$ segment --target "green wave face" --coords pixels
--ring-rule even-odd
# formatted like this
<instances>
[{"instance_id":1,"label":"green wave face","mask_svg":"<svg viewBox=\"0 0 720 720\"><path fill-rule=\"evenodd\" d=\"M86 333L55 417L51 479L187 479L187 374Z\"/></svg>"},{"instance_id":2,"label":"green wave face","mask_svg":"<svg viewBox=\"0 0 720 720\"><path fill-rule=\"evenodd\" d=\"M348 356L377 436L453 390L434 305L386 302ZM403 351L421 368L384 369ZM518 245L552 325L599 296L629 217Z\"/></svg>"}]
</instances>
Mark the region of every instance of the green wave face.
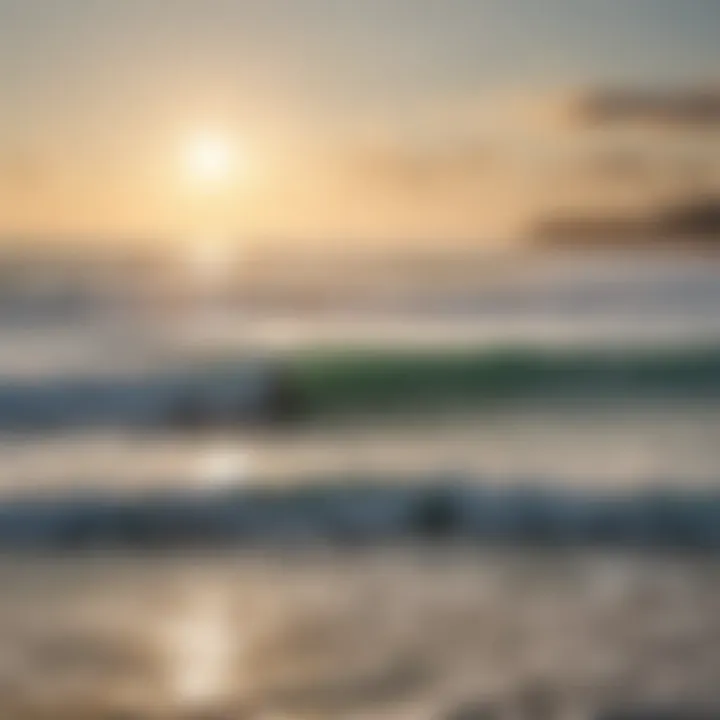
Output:
<instances>
[{"instance_id":1,"label":"green wave face","mask_svg":"<svg viewBox=\"0 0 720 720\"><path fill-rule=\"evenodd\" d=\"M543 400L603 397L703 397L720 393L720 346L709 347L600 352L588 350L548 351L518 348L420 352L415 351L337 350L310 352L287 360L285 369L308 413L343 413L422 409L440 406L484 406L488 404L535 399Z\"/></svg>"}]
</instances>

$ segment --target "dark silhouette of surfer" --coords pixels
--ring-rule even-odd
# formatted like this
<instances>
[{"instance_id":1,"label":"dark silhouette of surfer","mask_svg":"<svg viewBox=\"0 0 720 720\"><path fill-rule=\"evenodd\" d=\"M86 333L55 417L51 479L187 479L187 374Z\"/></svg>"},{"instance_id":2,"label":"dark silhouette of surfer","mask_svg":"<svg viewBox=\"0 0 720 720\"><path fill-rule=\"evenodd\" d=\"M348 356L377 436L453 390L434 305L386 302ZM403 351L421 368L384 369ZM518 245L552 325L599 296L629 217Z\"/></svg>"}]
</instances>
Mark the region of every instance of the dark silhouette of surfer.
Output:
<instances>
[{"instance_id":1,"label":"dark silhouette of surfer","mask_svg":"<svg viewBox=\"0 0 720 720\"><path fill-rule=\"evenodd\" d=\"M297 382L288 369L279 365L271 369L268 379L267 392L259 414L260 421L271 426L285 426L296 422L302 418L305 410L305 404Z\"/></svg>"},{"instance_id":2,"label":"dark silhouette of surfer","mask_svg":"<svg viewBox=\"0 0 720 720\"><path fill-rule=\"evenodd\" d=\"M247 425L253 426L280 427L287 426L302 419L306 409L304 399L296 381L286 367L278 365L268 369L264 376L265 389L260 395L260 399L256 407L248 407L238 400L236 404L231 403L221 409L216 407L206 398L195 394L181 399L172 409L169 418L170 424L175 428L192 432L198 432L220 426Z\"/></svg>"}]
</instances>

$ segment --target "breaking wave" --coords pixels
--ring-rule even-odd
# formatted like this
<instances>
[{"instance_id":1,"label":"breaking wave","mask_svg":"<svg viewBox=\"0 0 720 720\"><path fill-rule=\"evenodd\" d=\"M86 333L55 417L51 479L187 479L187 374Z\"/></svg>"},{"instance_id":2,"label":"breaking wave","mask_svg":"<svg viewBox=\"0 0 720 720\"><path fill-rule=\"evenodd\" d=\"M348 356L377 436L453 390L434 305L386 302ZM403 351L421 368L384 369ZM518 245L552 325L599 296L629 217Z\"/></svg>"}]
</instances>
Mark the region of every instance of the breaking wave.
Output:
<instances>
[{"instance_id":1,"label":"breaking wave","mask_svg":"<svg viewBox=\"0 0 720 720\"><path fill-rule=\"evenodd\" d=\"M482 408L510 402L549 401L583 398L663 399L720 397L720 346L622 350L549 350L521 348L471 349L448 351L388 350L326 350L277 359L268 364L268 372L247 372L248 359L229 358L176 372L168 370L142 376L73 379L49 378L31 381L0 380L0 430L46 431L101 427L147 428L173 425L194 409L215 407L226 422L245 421L262 416L273 386L279 379L290 392L294 418L302 421L325 416L431 410L444 406Z\"/></svg>"},{"instance_id":2,"label":"breaking wave","mask_svg":"<svg viewBox=\"0 0 720 720\"><path fill-rule=\"evenodd\" d=\"M623 548L710 551L720 550L720 490L699 490L662 489L612 494L536 488L498 489L455 481L418 484L414 481L386 483L379 480L371 484L343 483L305 484L296 488L247 488L218 493L177 492L132 498L109 495L76 494L72 496L12 499L0 504L0 549L61 550L112 549L144 551L211 547L218 548L263 548L286 544L295 547L457 542L481 545L562 548Z\"/></svg>"}]
</instances>

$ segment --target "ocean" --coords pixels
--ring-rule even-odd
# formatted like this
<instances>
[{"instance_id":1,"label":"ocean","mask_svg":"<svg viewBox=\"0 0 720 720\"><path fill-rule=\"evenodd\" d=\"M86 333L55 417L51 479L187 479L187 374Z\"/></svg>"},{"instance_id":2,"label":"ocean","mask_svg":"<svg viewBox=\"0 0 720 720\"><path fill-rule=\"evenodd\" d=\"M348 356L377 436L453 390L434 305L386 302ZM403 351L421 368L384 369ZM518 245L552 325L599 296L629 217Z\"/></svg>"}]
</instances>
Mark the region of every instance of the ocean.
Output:
<instances>
[{"instance_id":1,"label":"ocean","mask_svg":"<svg viewBox=\"0 0 720 720\"><path fill-rule=\"evenodd\" d=\"M222 295L165 303L99 287L57 303L57 286L7 298L0 319L0 552L2 652L0 656L0 705L9 717L266 718L604 718L637 711L639 717L716 717L720 711L716 679L720 661L717 591L720 529L720 261L711 256L587 251L516 256L452 255L411 262L353 261L306 279L301 265L282 269L295 285L269 296L241 285ZM244 416L191 428L174 425L178 404L208 394L234 408L266 367L280 368L295 390L297 407L290 423L256 423Z\"/></svg>"}]
</instances>

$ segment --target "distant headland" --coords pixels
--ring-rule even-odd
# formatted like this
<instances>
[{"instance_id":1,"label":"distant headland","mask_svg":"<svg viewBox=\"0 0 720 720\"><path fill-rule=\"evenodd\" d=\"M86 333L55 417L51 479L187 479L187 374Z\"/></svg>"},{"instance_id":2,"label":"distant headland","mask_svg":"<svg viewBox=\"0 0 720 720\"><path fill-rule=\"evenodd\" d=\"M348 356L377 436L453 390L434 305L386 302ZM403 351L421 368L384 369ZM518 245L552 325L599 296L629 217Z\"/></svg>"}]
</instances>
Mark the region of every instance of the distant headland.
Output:
<instances>
[{"instance_id":1,"label":"distant headland","mask_svg":"<svg viewBox=\"0 0 720 720\"><path fill-rule=\"evenodd\" d=\"M589 244L647 246L671 243L685 243L695 246L720 247L720 196L708 196L685 201L681 201L644 213L620 213L557 215L540 219L531 230L531 239L547 246L581 246Z\"/></svg>"}]
</instances>

